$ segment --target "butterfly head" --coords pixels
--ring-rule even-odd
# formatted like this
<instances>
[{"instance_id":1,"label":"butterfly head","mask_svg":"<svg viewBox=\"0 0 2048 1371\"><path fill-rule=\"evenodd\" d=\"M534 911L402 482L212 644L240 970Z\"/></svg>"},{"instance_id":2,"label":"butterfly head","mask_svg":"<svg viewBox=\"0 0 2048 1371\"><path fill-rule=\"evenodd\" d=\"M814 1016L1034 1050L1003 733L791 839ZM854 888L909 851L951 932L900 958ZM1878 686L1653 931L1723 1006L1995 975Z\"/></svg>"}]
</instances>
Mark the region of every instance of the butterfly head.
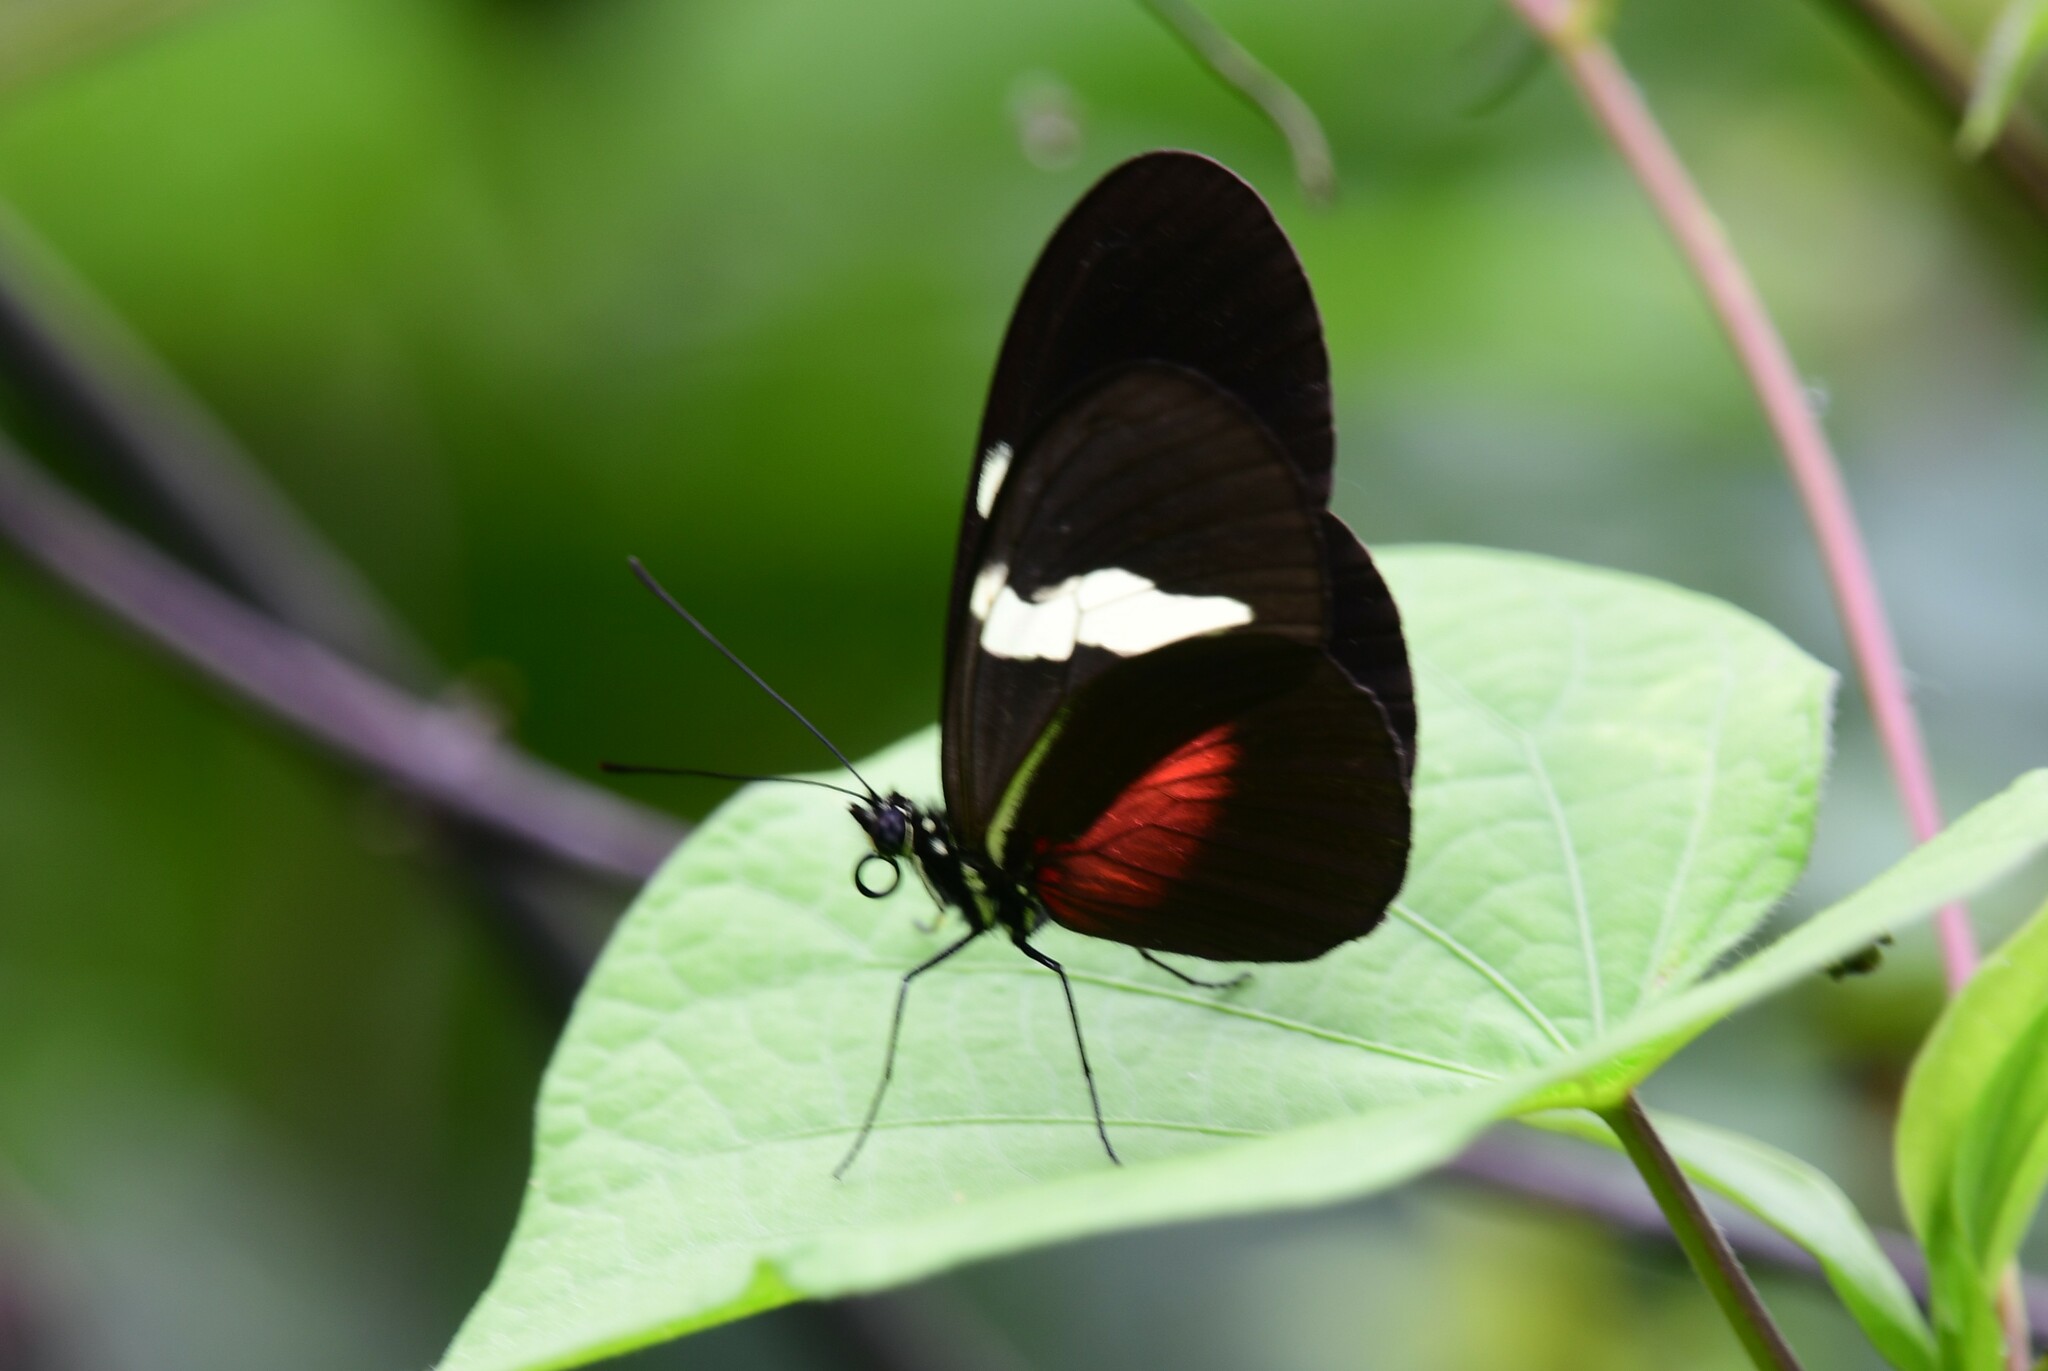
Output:
<instances>
[{"instance_id":1,"label":"butterfly head","mask_svg":"<svg viewBox=\"0 0 2048 1371\"><path fill-rule=\"evenodd\" d=\"M892 893L900 879L899 860L910 854L916 810L912 802L893 790L886 798L872 795L850 806L850 811L871 842L873 850L861 858L854 872L855 885L863 895L876 899ZM892 871L891 880L885 885L872 884L865 875L870 863L880 863Z\"/></svg>"}]
</instances>

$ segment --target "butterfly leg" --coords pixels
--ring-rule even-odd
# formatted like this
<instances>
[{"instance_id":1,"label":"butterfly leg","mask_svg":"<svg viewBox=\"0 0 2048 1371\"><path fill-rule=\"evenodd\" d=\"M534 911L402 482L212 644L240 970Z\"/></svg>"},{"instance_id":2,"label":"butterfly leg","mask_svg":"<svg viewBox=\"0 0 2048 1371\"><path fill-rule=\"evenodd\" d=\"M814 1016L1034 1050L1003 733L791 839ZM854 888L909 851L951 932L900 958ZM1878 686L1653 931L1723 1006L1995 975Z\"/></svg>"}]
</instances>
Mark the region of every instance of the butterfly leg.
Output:
<instances>
[{"instance_id":1,"label":"butterfly leg","mask_svg":"<svg viewBox=\"0 0 2048 1371\"><path fill-rule=\"evenodd\" d=\"M1145 961L1167 972L1190 986L1209 989L1222 990L1233 988L1249 980L1251 972L1241 972L1225 980L1219 981L1205 980L1189 974L1165 962L1147 950L1138 947L1137 952Z\"/></svg>"},{"instance_id":2,"label":"butterfly leg","mask_svg":"<svg viewBox=\"0 0 2048 1371\"><path fill-rule=\"evenodd\" d=\"M934 902L937 911L930 921L914 920L913 925L920 933L929 934L936 932L941 925L948 910L948 905L934 885L922 861L913 861L912 865L918 876L920 883Z\"/></svg>"},{"instance_id":3,"label":"butterfly leg","mask_svg":"<svg viewBox=\"0 0 2048 1371\"><path fill-rule=\"evenodd\" d=\"M1021 934L1012 933L1013 942L1026 955L1058 976L1063 990L1099 1137L1105 1151L1113 1163L1122 1164L1108 1137L1095 1081L1087 1054L1070 981L1062 965L1028 943Z\"/></svg>"},{"instance_id":4,"label":"butterfly leg","mask_svg":"<svg viewBox=\"0 0 2048 1371\"><path fill-rule=\"evenodd\" d=\"M891 1079L910 986L914 979L944 962L962 950L984 931L977 928L908 971L900 982L887 1039L884 1065L864 1120L849 1150L833 1172L834 1179L842 1179L863 1147L877 1119L884 1095Z\"/></svg>"}]
</instances>

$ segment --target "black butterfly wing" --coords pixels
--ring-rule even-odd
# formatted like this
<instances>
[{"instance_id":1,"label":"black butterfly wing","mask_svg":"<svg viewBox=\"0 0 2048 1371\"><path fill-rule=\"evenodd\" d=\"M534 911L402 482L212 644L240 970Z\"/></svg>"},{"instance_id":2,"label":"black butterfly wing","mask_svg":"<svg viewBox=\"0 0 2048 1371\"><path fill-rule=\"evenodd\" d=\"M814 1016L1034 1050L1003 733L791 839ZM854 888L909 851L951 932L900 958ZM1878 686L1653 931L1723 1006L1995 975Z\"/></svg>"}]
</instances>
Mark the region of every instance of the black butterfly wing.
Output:
<instances>
[{"instance_id":1,"label":"black butterfly wing","mask_svg":"<svg viewBox=\"0 0 2048 1371\"><path fill-rule=\"evenodd\" d=\"M980 841L1009 783L1064 702L1099 674L1175 643L1209 635L1253 632L1317 648L1327 640L1330 614L1321 514L1277 443L1240 402L1196 373L1144 362L1111 371L1073 398L1025 446L992 505L984 556L951 633L943 747L948 808L957 833Z\"/></svg>"},{"instance_id":2,"label":"black butterfly wing","mask_svg":"<svg viewBox=\"0 0 2048 1371\"><path fill-rule=\"evenodd\" d=\"M1103 674L1075 695L1052 723L994 837L1001 862L1029 883L1055 921L1093 937L1217 960L1294 961L1311 959L1376 927L1401 884L1410 840L1405 761L1379 704L1318 648L1256 633L1179 643Z\"/></svg>"},{"instance_id":3,"label":"black butterfly wing","mask_svg":"<svg viewBox=\"0 0 2048 1371\"><path fill-rule=\"evenodd\" d=\"M957 831L1031 884L1054 919L1095 936L1220 959L1299 960L1371 930L1404 874L1417 724L1398 610L1362 545L1328 510L1332 447L1326 356L1312 295L1292 249L1257 193L1213 162L1186 153L1144 156L1111 172L1060 225L1028 282L998 364L965 506L949 616L943 755L947 802Z\"/></svg>"},{"instance_id":4,"label":"black butterfly wing","mask_svg":"<svg viewBox=\"0 0 2048 1371\"><path fill-rule=\"evenodd\" d=\"M1321 518L1332 615L1328 652L1357 684L1370 692L1382 707L1402 753L1404 778L1412 780L1417 748L1417 720L1411 675L1398 608L1388 588L1359 540L1338 517L1325 511Z\"/></svg>"},{"instance_id":5,"label":"black butterfly wing","mask_svg":"<svg viewBox=\"0 0 2048 1371\"><path fill-rule=\"evenodd\" d=\"M1262 198L1238 176L1208 158L1185 152L1157 152L1133 159L1107 173L1065 217L1033 267L1001 351L984 417L980 450L1018 441L1040 426L1070 393L1105 368L1143 358L1198 371L1240 399L1283 446L1317 504L1328 503L1333 448L1327 358L1319 317L1299 259Z\"/></svg>"}]
</instances>

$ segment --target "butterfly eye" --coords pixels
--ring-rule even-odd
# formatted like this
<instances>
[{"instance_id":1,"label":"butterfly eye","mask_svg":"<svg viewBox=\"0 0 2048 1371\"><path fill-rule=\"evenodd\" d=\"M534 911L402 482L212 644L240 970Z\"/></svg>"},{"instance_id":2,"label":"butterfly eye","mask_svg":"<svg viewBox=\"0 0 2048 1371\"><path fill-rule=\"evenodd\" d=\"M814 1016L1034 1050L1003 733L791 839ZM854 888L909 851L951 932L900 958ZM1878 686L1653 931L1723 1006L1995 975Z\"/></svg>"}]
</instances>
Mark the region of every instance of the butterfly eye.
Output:
<instances>
[{"instance_id":1,"label":"butterfly eye","mask_svg":"<svg viewBox=\"0 0 2048 1371\"><path fill-rule=\"evenodd\" d=\"M904 854L908 844L908 816L895 803L869 802L848 807L853 817L870 839L877 855L891 858Z\"/></svg>"},{"instance_id":2,"label":"butterfly eye","mask_svg":"<svg viewBox=\"0 0 2048 1371\"><path fill-rule=\"evenodd\" d=\"M897 860L894 856L877 853L869 853L856 864L853 879L857 890L864 896L871 899L883 898L893 893L900 883L900 868ZM891 871L891 881L885 886L871 886L867 881L864 874L870 863L881 863Z\"/></svg>"}]
</instances>

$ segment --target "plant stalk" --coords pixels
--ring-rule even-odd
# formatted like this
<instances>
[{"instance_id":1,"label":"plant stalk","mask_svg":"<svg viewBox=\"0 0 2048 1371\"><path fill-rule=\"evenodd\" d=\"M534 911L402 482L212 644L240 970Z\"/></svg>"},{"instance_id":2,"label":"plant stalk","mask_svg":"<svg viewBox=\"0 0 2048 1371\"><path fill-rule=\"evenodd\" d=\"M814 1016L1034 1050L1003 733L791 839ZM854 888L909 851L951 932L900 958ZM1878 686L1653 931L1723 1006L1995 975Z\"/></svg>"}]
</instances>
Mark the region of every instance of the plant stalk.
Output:
<instances>
[{"instance_id":1,"label":"plant stalk","mask_svg":"<svg viewBox=\"0 0 2048 1371\"><path fill-rule=\"evenodd\" d=\"M1735 351L1777 441L1813 531L1880 740L1915 840L1924 842L1940 831L1943 822L1926 752L1876 578L1836 459L1798 372L1743 264L1628 74L1594 25L1587 7L1572 0L1510 0L1516 10L1554 53L1673 236ZM1935 920L1950 990L1965 984L1977 965L1977 950L1967 911L1960 903L1942 909Z\"/></svg>"},{"instance_id":2,"label":"plant stalk","mask_svg":"<svg viewBox=\"0 0 2048 1371\"><path fill-rule=\"evenodd\" d=\"M168 542L218 585L361 664L414 685L437 679L424 648L377 597L366 580L295 507L224 426L8 205L0 202L0 372L70 437L81 455L127 489Z\"/></svg>"},{"instance_id":3,"label":"plant stalk","mask_svg":"<svg viewBox=\"0 0 2048 1371\"><path fill-rule=\"evenodd\" d=\"M1750 277L1707 203L1600 30L1595 7L1582 0L1509 0L1515 10L1552 50L1675 239L1735 350L1776 438L1813 530L1871 713L1913 836L1924 843L1944 824L1927 753L1876 578L1834 453L1793 362ZM1905 8L1878 0L1841 2L1908 57L1941 96L1957 99L1957 62L1938 50L1926 24L1908 22ZM1965 905L1944 906L1935 921L1949 992L1957 992L1975 972L1980 957ZM2012 1366L2022 1368L2031 1336L2024 1304L2010 1279L2002 1287L1998 1302ZM2040 163L2027 155L2029 128L2017 121L1993 149L2022 160L2012 171L2024 190Z\"/></svg>"},{"instance_id":4,"label":"plant stalk","mask_svg":"<svg viewBox=\"0 0 2048 1371\"><path fill-rule=\"evenodd\" d=\"M1775 1324L1727 1239L1654 1129L1633 1092L1618 1107L1601 1114L1639 1170L1695 1270L1721 1308L1758 1371L1798 1371L1799 1362Z\"/></svg>"},{"instance_id":5,"label":"plant stalk","mask_svg":"<svg viewBox=\"0 0 2048 1371\"><path fill-rule=\"evenodd\" d=\"M1287 143L1300 189L1312 205L1327 206L1336 196L1336 174L1329 142L1313 110L1302 97L1189 0L1139 0L1164 25L1216 76L1267 118Z\"/></svg>"},{"instance_id":6,"label":"plant stalk","mask_svg":"<svg viewBox=\"0 0 2048 1371\"><path fill-rule=\"evenodd\" d=\"M37 468L0 434L0 535L48 572L213 680L310 739L435 806L506 840L574 867L631 881L645 878L683 835L680 826L506 747L465 711L420 700L230 596L104 519Z\"/></svg>"}]
</instances>

